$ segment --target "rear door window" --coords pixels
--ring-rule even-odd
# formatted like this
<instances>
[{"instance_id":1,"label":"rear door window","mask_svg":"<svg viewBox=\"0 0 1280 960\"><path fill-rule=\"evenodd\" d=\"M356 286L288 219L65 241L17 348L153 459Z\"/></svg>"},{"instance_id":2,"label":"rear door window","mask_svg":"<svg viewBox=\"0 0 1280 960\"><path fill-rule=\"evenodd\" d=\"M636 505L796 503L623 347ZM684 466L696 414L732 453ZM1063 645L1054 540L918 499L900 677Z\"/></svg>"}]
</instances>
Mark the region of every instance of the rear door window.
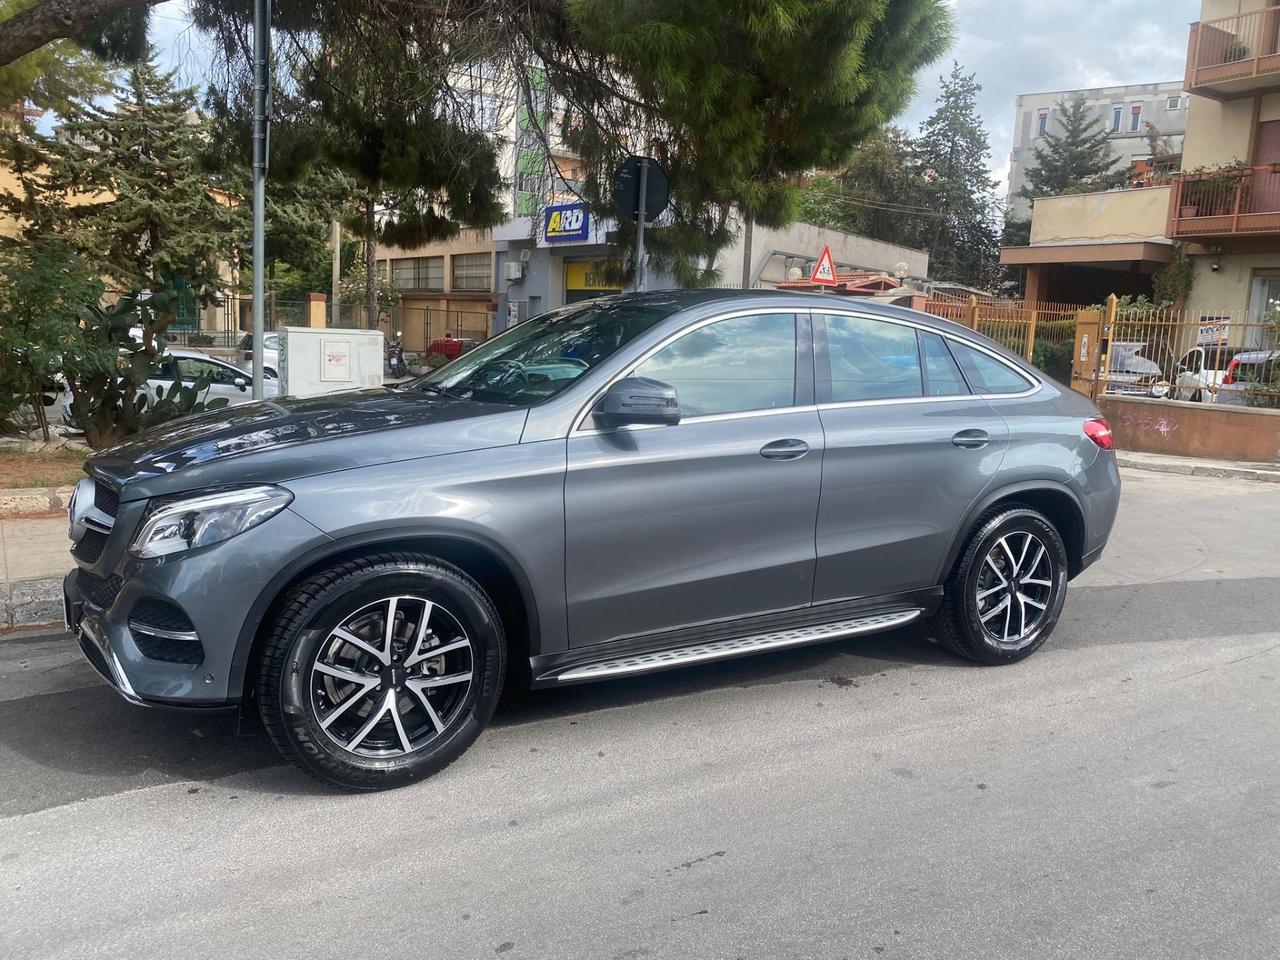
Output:
<instances>
[{"instance_id":1,"label":"rear door window","mask_svg":"<svg viewBox=\"0 0 1280 960\"><path fill-rule=\"evenodd\" d=\"M920 353L915 328L865 317L838 315L824 315L830 372L830 403L880 399L900 399L921 397L924 392Z\"/></svg>"},{"instance_id":2,"label":"rear door window","mask_svg":"<svg viewBox=\"0 0 1280 960\"><path fill-rule=\"evenodd\" d=\"M967 395L969 391L958 366L942 337L937 334L921 331L920 336L921 350L924 362L925 390L927 396L948 396Z\"/></svg>"}]
</instances>

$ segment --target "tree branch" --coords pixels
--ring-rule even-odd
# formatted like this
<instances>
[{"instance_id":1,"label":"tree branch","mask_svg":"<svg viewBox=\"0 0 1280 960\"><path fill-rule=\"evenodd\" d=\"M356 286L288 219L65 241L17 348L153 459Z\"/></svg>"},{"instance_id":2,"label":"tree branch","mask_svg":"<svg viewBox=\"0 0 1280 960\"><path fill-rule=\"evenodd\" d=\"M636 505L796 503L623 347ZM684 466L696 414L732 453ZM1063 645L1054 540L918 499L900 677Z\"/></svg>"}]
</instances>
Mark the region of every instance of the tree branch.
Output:
<instances>
[{"instance_id":1,"label":"tree branch","mask_svg":"<svg viewBox=\"0 0 1280 960\"><path fill-rule=\"evenodd\" d=\"M74 36L99 20L129 7L155 5L161 0L43 0L0 23L0 66L4 66L33 51L55 40Z\"/></svg>"}]
</instances>

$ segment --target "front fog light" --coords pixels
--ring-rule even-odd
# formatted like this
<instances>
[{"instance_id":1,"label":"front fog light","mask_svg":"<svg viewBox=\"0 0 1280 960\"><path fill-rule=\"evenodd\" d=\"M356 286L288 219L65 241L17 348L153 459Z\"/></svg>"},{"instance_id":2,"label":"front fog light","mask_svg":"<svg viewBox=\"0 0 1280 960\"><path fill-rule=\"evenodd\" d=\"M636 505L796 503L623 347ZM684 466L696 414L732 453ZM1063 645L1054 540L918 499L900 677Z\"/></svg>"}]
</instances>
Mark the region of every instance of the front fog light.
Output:
<instances>
[{"instance_id":1,"label":"front fog light","mask_svg":"<svg viewBox=\"0 0 1280 960\"><path fill-rule=\"evenodd\" d=\"M266 485L229 490L184 499L159 502L151 508L129 551L140 558L157 557L217 543L231 538L264 522L284 509L293 499L291 492L281 488Z\"/></svg>"}]
</instances>

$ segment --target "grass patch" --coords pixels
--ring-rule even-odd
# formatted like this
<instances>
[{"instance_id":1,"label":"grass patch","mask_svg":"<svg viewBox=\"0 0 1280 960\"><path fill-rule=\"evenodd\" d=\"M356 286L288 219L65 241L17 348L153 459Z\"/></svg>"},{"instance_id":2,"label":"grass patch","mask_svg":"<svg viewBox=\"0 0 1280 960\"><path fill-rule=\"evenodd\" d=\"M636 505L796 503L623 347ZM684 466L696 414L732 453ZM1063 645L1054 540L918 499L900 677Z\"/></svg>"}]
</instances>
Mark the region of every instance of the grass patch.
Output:
<instances>
[{"instance_id":1,"label":"grass patch","mask_svg":"<svg viewBox=\"0 0 1280 960\"><path fill-rule=\"evenodd\" d=\"M62 449L51 452L28 453L8 452L0 453L0 488L57 487L71 485L84 476L83 466L88 454L80 450Z\"/></svg>"}]
</instances>

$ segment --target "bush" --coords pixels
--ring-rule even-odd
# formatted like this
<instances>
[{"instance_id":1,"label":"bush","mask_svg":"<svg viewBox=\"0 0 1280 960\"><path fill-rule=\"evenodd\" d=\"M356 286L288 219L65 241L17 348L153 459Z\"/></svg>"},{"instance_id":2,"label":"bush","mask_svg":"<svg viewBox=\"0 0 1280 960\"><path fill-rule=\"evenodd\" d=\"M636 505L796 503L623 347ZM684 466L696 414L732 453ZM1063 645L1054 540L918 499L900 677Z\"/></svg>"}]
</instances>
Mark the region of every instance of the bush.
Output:
<instances>
[{"instance_id":1,"label":"bush","mask_svg":"<svg viewBox=\"0 0 1280 960\"><path fill-rule=\"evenodd\" d=\"M1032 362L1035 367L1060 383L1070 384L1074 344L1073 340L1051 342L1038 340L1034 343Z\"/></svg>"},{"instance_id":2,"label":"bush","mask_svg":"<svg viewBox=\"0 0 1280 960\"><path fill-rule=\"evenodd\" d=\"M67 380L74 399L71 408L73 424L84 430L87 443L96 449L109 446L129 435L174 418L226 406L229 401L223 397L201 403L200 398L211 382L206 376L190 384L177 383L153 396L144 388L152 366L165 350L164 332L174 318L173 309L179 295L168 289L143 299L138 295L125 296L107 308L93 303L83 309L78 351L66 360ZM131 332L138 327L142 333L141 341Z\"/></svg>"}]
</instances>

